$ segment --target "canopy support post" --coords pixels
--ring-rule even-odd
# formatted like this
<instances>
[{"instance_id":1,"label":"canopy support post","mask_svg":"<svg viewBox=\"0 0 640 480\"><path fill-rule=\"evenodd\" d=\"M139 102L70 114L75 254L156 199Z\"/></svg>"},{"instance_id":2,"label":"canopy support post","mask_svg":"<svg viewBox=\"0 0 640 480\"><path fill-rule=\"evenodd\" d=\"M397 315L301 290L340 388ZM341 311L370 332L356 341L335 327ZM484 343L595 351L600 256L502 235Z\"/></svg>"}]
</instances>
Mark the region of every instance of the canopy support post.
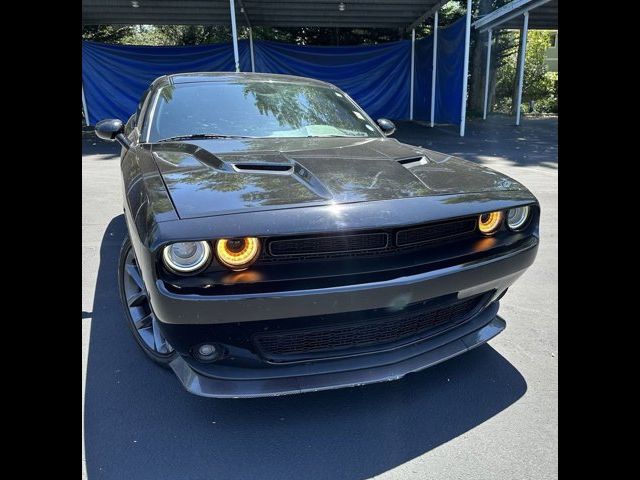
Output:
<instances>
[{"instance_id":1,"label":"canopy support post","mask_svg":"<svg viewBox=\"0 0 640 480\"><path fill-rule=\"evenodd\" d=\"M468 75L470 40L471 15L472 11L472 0L467 0L467 4L465 30L465 46L464 57L463 76L461 113L460 136L464 136L465 132L466 112L467 95Z\"/></svg>"},{"instance_id":2,"label":"canopy support post","mask_svg":"<svg viewBox=\"0 0 640 480\"><path fill-rule=\"evenodd\" d=\"M234 0L230 0L230 10L231 18L232 34L234 54L235 70L236 72L240 72L239 59L238 44L236 24L235 8L235 4Z\"/></svg>"},{"instance_id":3,"label":"canopy support post","mask_svg":"<svg viewBox=\"0 0 640 480\"><path fill-rule=\"evenodd\" d=\"M520 57L520 61L518 67L518 86L516 108L516 125L519 126L520 124L520 112L522 95L524 71L526 54L527 42L528 24L529 12L527 11L522 15L524 16L522 33L523 37L521 42L522 48Z\"/></svg>"},{"instance_id":4,"label":"canopy support post","mask_svg":"<svg viewBox=\"0 0 640 480\"><path fill-rule=\"evenodd\" d=\"M483 116L486 121L488 106L489 81L490 79L490 63L491 59L492 39L492 29L488 29L488 37L487 54L485 76L484 101Z\"/></svg>"},{"instance_id":5,"label":"canopy support post","mask_svg":"<svg viewBox=\"0 0 640 480\"><path fill-rule=\"evenodd\" d=\"M412 29L411 52L411 66L410 89L410 120L414 120L414 87L415 65L415 29L416 28Z\"/></svg>"},{"instance_id":6,"label":"canopy support post","mask_svg":"<svg viewBox=\"0 0 640 480\"><path fill-rule=\"evenodd\" d=\"M432 78L431 99L431 103L430 126L434 128L435 114L435 106L436 84L437 58L438 32L439 12L440 10L436 10L434 15L433 32L433 41L432 64Z\"/></svg>"},{"instance_id":7,"label":"canopy support post","mask_svg":"<svg viewBox=\"0 0 640 480\"><path fill-rule=\"evenodd\" d=\"M253 28L249 27L249 32L250 48L251 66L252 72L255 72L254 48L253 44L252 29Z\"/></svg>"},{"instance_id":8,"label":"canopy support post","mask_svg":"<svg viewBox=\"0 0 640 480\"><path fill-rule=\"evenodd\" d=\"M89 117L87 107L83 84L82 85L82 99L83 113L85 118L85 122L86 126L90 125Z\"/></svg>"}]
</instances>

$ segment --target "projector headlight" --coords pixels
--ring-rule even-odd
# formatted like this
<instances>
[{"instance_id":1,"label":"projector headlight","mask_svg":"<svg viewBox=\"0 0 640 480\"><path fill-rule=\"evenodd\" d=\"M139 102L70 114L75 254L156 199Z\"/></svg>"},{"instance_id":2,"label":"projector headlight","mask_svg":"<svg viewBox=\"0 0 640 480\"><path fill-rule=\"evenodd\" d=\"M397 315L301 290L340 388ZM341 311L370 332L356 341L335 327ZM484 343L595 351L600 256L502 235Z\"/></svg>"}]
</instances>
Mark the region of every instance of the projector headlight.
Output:
<instances>
[{"instance_id":1,"label":"projector headlight","mask_svg":"<svg viewBox=\"0 0 640 480\"><path fill-rule=\"evenodd\" d=\"M496 232L500 226L504 215L501 211L496 211L492 212L480 214L478 224L480 232L486 235L492 234Z\"/></svg>"},{"instance_id":2,"label":"projector headlight","mask_svg":"<svg viewBox=\"0 0 640 480\"><path fill-rule=\"evenodd\" d=\"M216 255L219 262L223 265L232 270L238 271L247 269L257 258L260 252L260 240L254 237L245 237L243 238L221 239L216 242Z\"/></svg>"},{"instance_id":3,"label":"projector headlight","mask_svg":"<svg viewBox=\"0 0 640 480\"><path fill-rule=\"evenodd\" d=\"M199 270L205 267L208 263L211 257L211 248L207 242L202 241L196 242L179 242L166 246L163 251L163 259L166 266L171 270L178 273L191 273Z\"/></svg>"},{"instance_id":4,"label":"projector headlight","mask_svg":"<svg viewBox=\"0 0 640 480\"><path fill-rule=\"evenodd\" d=\"M514 208L508 210L507 215L507 224L510 230L518 230L525 226L529 218L530 210L530 206L526 206L522 207Z\"/></svg>"}]
</instances>

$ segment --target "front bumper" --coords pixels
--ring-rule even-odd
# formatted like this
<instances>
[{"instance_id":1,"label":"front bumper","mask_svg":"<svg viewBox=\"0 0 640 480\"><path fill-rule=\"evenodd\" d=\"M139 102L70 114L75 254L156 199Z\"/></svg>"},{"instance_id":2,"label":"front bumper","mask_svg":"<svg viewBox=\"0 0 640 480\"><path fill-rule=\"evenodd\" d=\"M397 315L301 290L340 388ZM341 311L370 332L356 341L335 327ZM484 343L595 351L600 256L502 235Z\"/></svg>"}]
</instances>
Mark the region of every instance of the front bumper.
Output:
<instances>
[{"instance_id":1,"label":"front bumper","mask_svg":"<svg viewBox=\"0 0 640 480\"><path fill-rule=\"evenodd\" d=\"M509 252L454 266L380 282L320 289L258 294L217 296L177 295L163 291L161 283L152 297L152 306L161 321L163 333L180 354L169 364L188 392L203 396L227 398L272 396L339 388L398 379L409 373L419 371L463 353L488 341L505 328L505 323L497 314L499 305L497 300L506 290L534 261L539 241L534 235ZM249 347L232 345L230 358L210 364L202 364L191 355L191 346L199 342L211 341L202 332L217 332L219 343L226 334L230 317L236 326L249 325L248 321L269 322L285 319L296 322L298 318L392 307L397 310L414 303L448 295L462 299L486 293L488 299L482 308L463 323L434 336L392 348L382 346L365 354L280 365L268 362Z\"/></svg>"},{"instance_id":2,"label":"front bumper","mask_svg":"<svg viewBox=\"0 0 640 480\"><path fill-rule=\"evenodd\" d=\"M213 296L178 294L168 291L161 279L148 288L152 305L157 318L164 323L197 325L293 318L306 316L323 315L391 307L395 308L453 293L462 298L491 290L503 291L515 281L533 262L537 253L538 237L532 236L517 247L504 254L499 254L445 268L378 282L323 288L262 293Z\"/></svg>"},{"instance_id":3,"label":"front bumper","mask_svg":"<svg viewBox=\"0 0 640 480\"><path fill-rule=\"evenodd\" d=\"M200 396L223 398L245 398L284 395L350 387L399 379L409 373L417 372L457 356L485 343L505 329L505 321L496 315L498 306L495 302L477 317L462 326L426 341L389 352L353 358L343 363L343 370L334 370L319 374L313 374L313 366L309 366L306 373L293 376L272 378L234 379L207 376L194 370L180 355L169 364L187 391Z\"/></svg>"}]
</instances>

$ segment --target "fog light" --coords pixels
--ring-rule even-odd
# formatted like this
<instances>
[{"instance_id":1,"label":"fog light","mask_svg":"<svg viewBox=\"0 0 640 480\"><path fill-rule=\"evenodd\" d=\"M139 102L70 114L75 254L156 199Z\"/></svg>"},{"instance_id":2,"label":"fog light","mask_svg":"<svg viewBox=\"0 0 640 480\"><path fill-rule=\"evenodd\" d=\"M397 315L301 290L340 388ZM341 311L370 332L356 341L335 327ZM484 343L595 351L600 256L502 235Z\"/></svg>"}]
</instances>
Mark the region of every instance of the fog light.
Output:
<instances>
[{"instance_id":1,"label":"fog light","mask_svg":"<svg viewBox=\"0 0 640 480\"><path fill-rule=\"evenodd\" d=\"M201 344L196 350L196 356L199 360L204 361L212 361L217 359L221 356L222 348L218 346L210 344Z\"/></svg>"}]
</instances>

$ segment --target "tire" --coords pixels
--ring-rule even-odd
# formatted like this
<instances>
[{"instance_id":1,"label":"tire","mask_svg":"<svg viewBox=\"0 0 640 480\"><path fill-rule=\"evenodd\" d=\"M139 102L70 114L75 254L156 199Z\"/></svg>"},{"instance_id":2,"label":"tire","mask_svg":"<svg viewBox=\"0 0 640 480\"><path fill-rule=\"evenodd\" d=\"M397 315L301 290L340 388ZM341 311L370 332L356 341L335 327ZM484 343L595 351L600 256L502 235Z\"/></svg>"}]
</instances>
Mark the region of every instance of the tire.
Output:
<instances>
[{"instance_id":1,"label":"tire","mask_svg":"<svg viewBox=\"0 0 640 480\"><path fill-rule=\"evenodd\" d=\"M136 342L148 357L156 363L169 369L169 363L177 356L177 352L167 343L157 325L158 322L147 298L144 283L138 269L134 251L129 237L127 235L120 250L118 272L118 284L120 298L127 324ZM136 299L132 305L128 299L132 298ZM137 277L132 270L138 271ZM137 325L135 319L139 319Z\"/></svg>"}]
</instances>

